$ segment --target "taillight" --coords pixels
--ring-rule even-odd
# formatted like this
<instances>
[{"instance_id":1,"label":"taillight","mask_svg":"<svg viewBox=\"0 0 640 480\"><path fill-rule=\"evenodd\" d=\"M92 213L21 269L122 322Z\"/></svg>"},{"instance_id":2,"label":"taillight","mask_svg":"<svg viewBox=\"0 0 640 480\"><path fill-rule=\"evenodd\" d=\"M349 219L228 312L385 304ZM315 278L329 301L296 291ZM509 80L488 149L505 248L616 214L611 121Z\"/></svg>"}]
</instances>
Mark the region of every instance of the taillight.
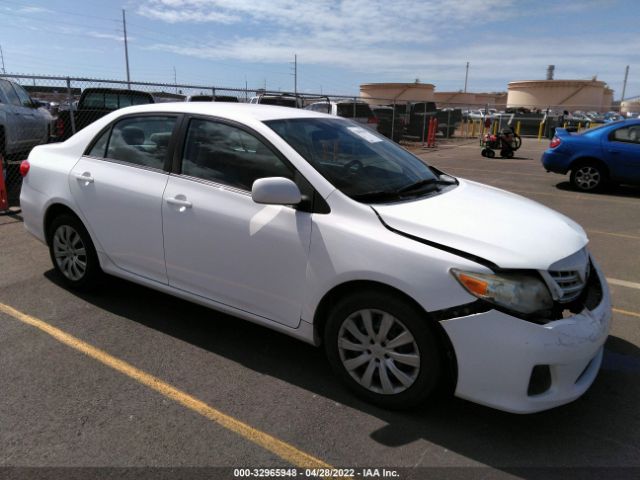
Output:
<instances>
[{"instance_id":1,"label":"taillight","mask_svg":"<svg viewBox=\"0 0 640 480\"><path fill-rule=\"evenodd\" d=\"M57 135L58 137L62 137L64 134L64 121L62 118L58 118L57 122L56 123L56 127Z\"/></svg>"},{"instance_id":2,"label":"taillight","mask_svg":"<svg viewBox=\"0 0 640 480\"><path fill-rule=\"evenodd\" d=\"M28 160L23 160L20 165L19 170L19 172L22 177L26 177L26 176L28 173L30 168L30 164Z\"/></svg>"},{"instance_id":3,"label":"taillight","mask_svg":"<svg viewBox=\"0 0 640 480\"><path fill-rule=\"evenodd\" d=\"M560 138L556 136L555 138L554 136L549 145L550 148L555 148L561 144L561 142Z\"/></svg>"},{"instance_id":4,"label":"taillight","mask_svg":"<svg viewBox=\"0 0 640 480\"><path fill-rule=\"evenodd\" d=\"M369 118L368 116L368 124L378 124L378 118L374 116L370 116Z\"/></svg>"}]
</instances>

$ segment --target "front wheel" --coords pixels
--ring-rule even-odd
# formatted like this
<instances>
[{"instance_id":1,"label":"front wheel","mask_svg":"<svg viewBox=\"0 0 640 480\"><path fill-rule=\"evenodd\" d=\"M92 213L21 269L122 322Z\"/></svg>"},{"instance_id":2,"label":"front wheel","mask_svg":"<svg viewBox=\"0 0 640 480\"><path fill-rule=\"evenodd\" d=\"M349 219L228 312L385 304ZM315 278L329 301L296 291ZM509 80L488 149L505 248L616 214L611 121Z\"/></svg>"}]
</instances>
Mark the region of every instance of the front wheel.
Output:
<instances>
[{"instance_id":1,"label":"front wheel","mask_svg":"<svg viewBox=\"0 0 640 480\"><path fill-rule=\"evenodd\" d=\"M606 178L604 170L597 163L585 163L578 166L572 170L570 178L572 185L580 191L589 192L595 191L603 187Z\"/></svg>"},{"instance_id":2,"label":"front wheel","mask_svg":"<svg viewBox=\"0 0 640 480\"><path fill-rule=\"evenodd\" d=\"M333 368L350 389L363 399L385 408L400 409L412 407L422 403L433 393L441 377L441 362L438 343L424 312L401 298L383 293L359 293L340 301L330 314L324 336L326 354Z\"/></svg>"},{"instance_id":3,"label":"front wheel","mask_svg":"<svg viewBox=\"0 0 640 480\"><path fill-rule=\"evenodd\" d=\"M69 214L62 214L54 219L49 228L50 235L48 240L51 259L55 269L65 284L72 288L79 290L89 290L95 287L102 273L93 243L85 227L77 217Z\"/></svg>"}]
</instances>

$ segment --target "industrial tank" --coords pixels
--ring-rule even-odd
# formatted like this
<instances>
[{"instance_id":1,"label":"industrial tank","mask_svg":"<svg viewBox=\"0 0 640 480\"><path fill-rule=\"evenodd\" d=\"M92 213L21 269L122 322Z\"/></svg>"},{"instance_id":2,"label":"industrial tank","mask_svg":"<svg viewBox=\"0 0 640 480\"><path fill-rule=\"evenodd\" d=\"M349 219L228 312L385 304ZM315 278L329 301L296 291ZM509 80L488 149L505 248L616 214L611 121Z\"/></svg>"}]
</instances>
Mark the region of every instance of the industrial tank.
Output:
<instances>
[{"instance_id":1,"label":"industrial tank","mask_svg":"<svg viewBox=\"0 0 640 480\"><path fill-rule=\"evenodd\" d=\"M410 101L423 102L430 102L434 101L434 85L430 84L415 82L417 83L370 83L360 85L360 97L368 103L372 105L386 105L395 102L397 103Z\"/></svg>"},{"instance_id":2,"label":"industrial tank","mask_svg":"<svg viewBox=\"0 0 640 480\"><path fill-rule=\"evenodd\" d=\"M548 108L573 111L578 110L601 110L603 106L606 86L605 82L594 80L528 80L524 81L516 81L508 83L508 90L507 107L512 108L522 107L544 109Z\"/></svg>"}]
</instances>

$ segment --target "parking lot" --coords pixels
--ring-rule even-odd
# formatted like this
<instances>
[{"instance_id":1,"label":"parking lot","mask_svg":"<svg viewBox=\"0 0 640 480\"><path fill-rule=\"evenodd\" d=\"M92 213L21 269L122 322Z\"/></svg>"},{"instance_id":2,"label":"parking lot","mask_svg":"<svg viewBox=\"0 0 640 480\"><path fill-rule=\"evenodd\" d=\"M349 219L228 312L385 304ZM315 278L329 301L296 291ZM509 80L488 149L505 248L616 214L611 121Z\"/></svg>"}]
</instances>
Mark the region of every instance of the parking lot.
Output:
<instances>
[{"instance_id":1,"label":"parking lot","mask_svg":"<svg viewBox=\"0 0 640 480\"><path fill-rule=\"evenodd\" d=\"M551 478L551 468L580 468L584 478L613 467L618 478L638 478L640 465L640 188L618 187L597 195L573 192L566 177L544 172L539 160L546 143L527 138L514 159L483 159L476 140L443 143L435 149L414 148L421 158L448 173L518 193L564 213L582 225L590 236L590 249L608 277L614 305L614 320L600 376L585 396L570 405L525 417L504 413L449 397L409 412L389 412L358 401L338 383L324 357L323 351L266 329L121 280L109 279L100 294L83 295L62 288L53 271L47 248L25 232L19 215L0 217L0 460L0 465L16 467L260 467L314 466L400 468L403 478L462 478L491 475ZM204 470L210 479L216 471ZM469 470L454 467L483 467Z\"/></svg>"}]
</instances>

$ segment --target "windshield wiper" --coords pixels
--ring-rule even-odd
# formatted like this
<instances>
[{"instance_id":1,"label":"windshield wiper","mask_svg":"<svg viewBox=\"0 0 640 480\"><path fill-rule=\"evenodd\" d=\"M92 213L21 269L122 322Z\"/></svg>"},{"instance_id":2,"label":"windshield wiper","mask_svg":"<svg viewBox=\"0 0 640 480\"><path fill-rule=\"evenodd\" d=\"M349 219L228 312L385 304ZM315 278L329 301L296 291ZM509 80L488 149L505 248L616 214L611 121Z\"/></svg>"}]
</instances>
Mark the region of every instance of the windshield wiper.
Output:
<instances>
[{"instance_id":1,"label":"windshield wiper","mask_svg":"<svg viewBox=\"0 0 640 480\"><path fill-rule=\"evenodd\" d=\"M410 184L395 191L396 194L400 194L412 191L417 190L425 186L432 185L452 185L457 184L457 181L451 177L446 176L447 178L451 178L451 180L447 180L442 178L433 178L423 179L411 184Z\"/></svg>"},{"instance_id":2,"label":"windshield wiper","mask_svg":"<svg viewBox=\"0 0 640 480\"><path fill-rule=\"evenodd\" d=\"M352 195L351 198L360 201L381 201L396 198L400 198L404 196L403 194L409 193L427 186L452 185L457 185L458 183L456 179L444 174L439 178L435 178L423 179L395 190L381 190Z\"/></svg>"}]
</instances>

